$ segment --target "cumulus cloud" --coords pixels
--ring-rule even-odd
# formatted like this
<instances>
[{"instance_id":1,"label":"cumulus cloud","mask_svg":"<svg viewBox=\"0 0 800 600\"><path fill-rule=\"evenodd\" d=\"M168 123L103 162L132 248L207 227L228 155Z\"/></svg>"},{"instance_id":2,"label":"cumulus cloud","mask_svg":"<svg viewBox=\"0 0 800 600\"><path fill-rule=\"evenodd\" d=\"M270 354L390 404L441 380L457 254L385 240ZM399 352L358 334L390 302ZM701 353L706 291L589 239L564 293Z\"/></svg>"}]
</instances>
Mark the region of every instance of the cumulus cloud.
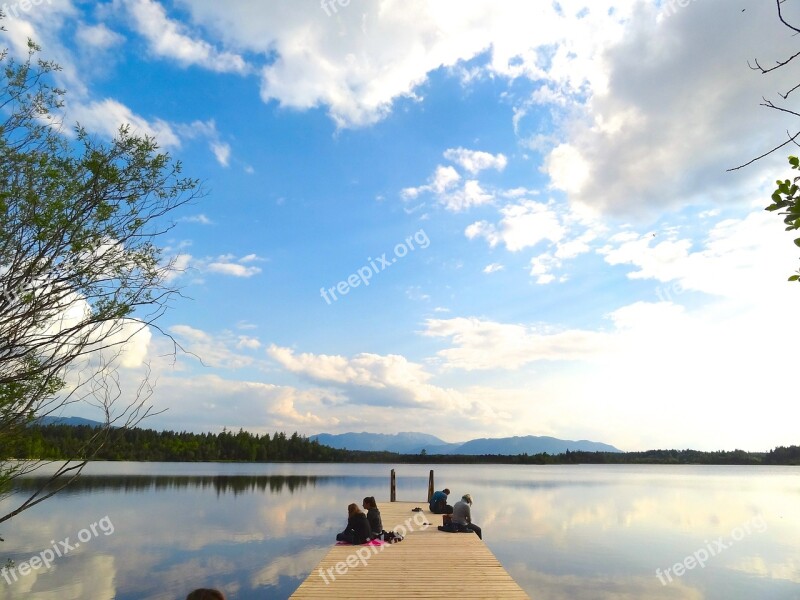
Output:
<instances>
[{"instance_id":1,"label":"cumulus cloud","mask_svg":"<svg viewBox=\"0 0 800 600\"><path fill-rule=\"evenodd\" d=\"M439 165L429 180L429 183L421 186L404 188L401 192L401 197L406 200L418 198L422 194L429 193L433 194L439 204L449 211L458 212L466 210L474 206L479 206L492 202L494 198L492 194L483 189L479 181L474 179L463 180L460 174L451 166L443 166Z\"/></svg>"},{"instance_id":2,"label":"cumulus cloud","mask_svg":"<svg viewBox=\"0 0 800 600\"><path fill-rule=\"evenodd\" d=\"M786 119L758 106L761 97L794 87L794 73L777 71L768 80L747 69L747 60L788 57L795 52L795 44L788 32L782 33L773 4L749 1L735 5L698 1L661 20L656 5L641 3L626 26L628 35L608 46L596 68L605 74L603 85L592 85L589 99L564 123L565 140L548 154L544 168L555 187L566 192L572 202L581 203L608 214L647 216L688 203L702 204L711 201L740 202L777 164L770 159L735 174L725 170L738 165L785 140ZM713 70L708 64L712 47L715 57Z\"/></svg>"},{"instance_id":3,"label":"cumulus cloud","mask_svg":"<svg viewBox=\"0 0 800 600\"><path fill-rule=\"evenodd\" d=\"M362 353L349 358L337 355L296 354L293 350L273 344L268 349L268 355L287 370L314 383L333 387L351 404L405 409L413 407L427 411L458 411L465 424L474 427L481 419L494 421L508 419L509 415L503 411L494 409L485 401L453 389L441 387L430 383L432 376L421 365L411 362L401 355L381 355Z\"/></svg>"},{"instance_id":4,"label":"cumulus cloud","mask_svg":"<svg viewBox=\"0 0 800 600\"><path fill-rule=\"evenodd\" d=\"M791 247L792 235L777 228L774 215L759 209L739 219L725 219L715 224L698 243L689 237L680 237L680 230L671 230L665 239L650 232L640 234L629 232L614 237L599 251L610 265L629 265L635 268L627 273L630 279L651 279L661 282L678 282L682 291L693 291L741 301L759 299L771 296L776 300L792 293L785 284L786 276L796 268L796 258L785 250Z\"/></svg>"},{"instance_id":5,"label":"cumulus cloud","mask_svg":"<svg viewBox=\"0 0 800 600\"><path fill-rule=\"evenodd\" d=\"M228 254L211 257L200 258L184 252L174 255L170 278L174 279L187 272L191 271L199 274L210 273L241 278L249 278L261 273L262 269L252 263L266 260L252 253L238 259L235 255ZM212 223L203 215L188 217L186 221L204 224Z\"/></svg>"},{"instance_id":6,"label":"cumulus cloud","mask_svg":"<svg viewBox=\"0 0 800 600\"><path fill-rule=\"evenodd\" d=\"M248 278L260 273L261 269L258 267L244 265L231 262L224 262L214 261L207 264L205 267L208 272L221 274L244 278Z\"/></svg>"},{"instance_id":7,"label":"cumulus cloud","mask_svg":"<svg viewBox=\"0 0 800 600\"><path fill-rule=\"evenodd\" d=\"M470 239L484 237L492 248L502 242L510 252L516 252L525 248L535 246L546 239L557 244L565 235L566 231L562 224L558 215L550 205L534 201L526 201L519 204L508 204L499 211L503 216L498 226L484 221L475 222L466 228L465 235Z\"/></svg>"},{"instance_id":8,"label":"cumulus cloud","mask_svg":"<svg viewBox=\"0 0 800 600\"><path fill-rule=\"evenodd\" d=\"M449 149L445 151L444 156L446 159L457 164L473 175L482 170L491 169L501 171L507 166L507 159L502 153L495 155L486 152L470 150L461 147L454 149Z\"/></svg>"},{"instance_id":9,"label":"cumulus cloud","mask_svg":"<svg viewBox=\"0 0 800 600\"><path fill-rule=\"evenodd\" d=\"M82 23L78 27L76 34L76 38L81 44L100 49L107 49L122 44L125 40L124 36L110 29L104 24L99 24L90 26Z\"/></svg>"},{"instance_id":10,"label":"cumulus cloud","mask_svg":"<svg viewBox=\"0 0 800 600\"><path fill-rule=\"evenodd\" d=\"M273 345L268 348L268 355L289 371L315 382L329 384L344 388L352 395L351 399L358 403L383 405L387 404L412 406L430 399L425 397L432 388L426 383L430 378L421 365L411 363L401 356L393 355L384 356L366 353L357 355L351 359L337 355L319 355L304 353L297 355L290 349Z\"/></svg>"},{"instance_id":11,"label":"cumulus cloud","mask_svg":"<svg viewBox=\"0 0 800 600\"><path fill-rule=\"evenodd\" d=\"M260 348L260 342L255 338L247 336L236 335L228 331L224 331L218 334L213 334L185 324L170 326L169 331L185 350L208 366L229 369L238 369L256 364L254 356L241 351L254 350Z\"/></svg>"},{"instance_id":12,"label":"cumulus cloud","mask_svg":"<svg viewBox=\"0 0 800 600\"><path fill-rule=\"evenodd\" d=\"M162 5L152 0L122 0L136 30L148 40L150 51L157 56L171 59L184 66L196 65L213 71L224 72L243 73L248 69L243 58L237 54L226 51L219 51L207 42L194 37L182 23L169 19Z\"/></svg>"},{"instance_id":13,"label":"cumulus cloud","mask_svg":"<svg viewBox=\"0 0 800 600\"><path fill-rule=\"evenodd\" d=\"M117 135L120 127L124 125L130 125L133 134L153 136L162 148L180 147L180 140L176 132L170 124L158 118L150 120L136 114L128 107L116 100L108 98L103 100L89 102L88 104L76 103L67 105L67 114L69 119L78 122L88 130L101 133L111 138Z\"/></svg>"},{"instance_id":14,"label":"cumulus cloud","mask_svg":"<svg viewBox=\"0 0 800 600\"><path fill-rule=\"evenodd\" d=\"M420 100L420 88L431 72L442 67L455 67L485 54L476 74L488 73L509 78L526 77L551 81L553 90L581 89L598 78L595 60L608 41L621 35L621 25L635 4L634 0L561 3L557 5L545 3L511 2L429 3L420 1L396 2L349 7L330 17L322 10L309 11L306 6L261 3L251 0L224 7L210 0L183 1L195 20L217 34L225 43L274 57L261 71L261 94L265 101L277 101L281 106L302 110L324 106L338 127L357 127L372 124L387 116L398 99Z\"/></svg>"},{"instance_id":15,"label":"cumulus cloud","mask_svg":"<svg viewBox=\"0 0 800 600\"><path fill-rule=\"evenodd\" d=\"M516 369L526 364L543 360L579 360L592 356L602 351L607 341L607 335L597 332L576 330L550 331L546 328L514 324L506 324L474 318L459 318L449 319L427 319L423 334L429 337L450 338L456 346L437 352L447 367L468 370L493 369Z\"/></svg>"},{"instance_id":16,"label":"cumulus cloud","mask_svg":"<svg viewBox=\"0 0 800 600\"><path fill-rule=\"evenodd\" d=\"M340 420L334 416L318 414L326 403L329 393L319 390L304 390L256 381L226 378L213 374L200 374L190 378L162 375L158 382L159 398L170 398L169 411L161 419L167 426L196 431L216 430L224 426L234 429L243 428L251 432L264 433L277 430L288 431L311 431L334 427Z\"/></svg>"}]
</instances>

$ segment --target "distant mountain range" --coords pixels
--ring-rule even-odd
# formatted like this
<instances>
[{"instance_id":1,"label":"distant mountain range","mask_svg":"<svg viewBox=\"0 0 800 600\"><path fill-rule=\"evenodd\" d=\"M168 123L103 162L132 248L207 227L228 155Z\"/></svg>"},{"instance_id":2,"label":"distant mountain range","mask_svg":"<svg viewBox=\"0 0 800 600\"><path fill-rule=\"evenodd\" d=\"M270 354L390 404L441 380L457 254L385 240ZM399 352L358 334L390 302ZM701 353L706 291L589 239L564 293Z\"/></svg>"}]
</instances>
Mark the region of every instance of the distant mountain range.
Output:
<instances>
[{"instance_id":1,"label":"distant mountain range","mask_svg":"<svg viewBox=\"0 0 800 600\"><path fill-rule=\"evenodd\" d=\"M404 454L418 454L425 450L426 454L448 455L452 454L475 455L510 455L547 453L553 455L571 451L600 452L623 452L616 447L603 443L584 440L574 441L545 436L519 436L503 438L485 438L475 439L464 442L448 443L435 436L417 432L401 432L396 434L352 433L334 434L322 433L308 437L324 445L341 449L371 451L386 451ZM47 416L36 419L35 424L43 426L57 424L62 425L102 427L103 423L79 417L59 417Z\"/></svg>"},{"instance_id":2,"label":"distant mountain range","mask_svg":"<svg viewBox=\"0 0 800 600\"><path fill-rule=\"evenodd\" d=\"M623 452L616 447L603 443L585 440L573 441L544 436L518 436L503 438L485 438L475 439L465 442L449 443L431 435L415 432L403 432L396 434L376 434L364 432L360 433L331 434L325 433L309 436L322 444L336 448L352 450L386 451L410 454L419 454L423 449L428 454L501 455L536 454L545 452L549 454L560 454L568 451L605 452Z\"/></svg>"},{"instance_id":3,"label":"distant mountain range","mask_svg":"<svg viewBox=\"0 0 800 600\"><path fill-rule=\"evenodd\" d=\"M103 423L92 420L79 417L63 417L46 416L35 419L34 424L43 426L52 425L68 425L75 426L86 425L94 427L101 427L105 425Z\"/></svg>"}]
</instances>

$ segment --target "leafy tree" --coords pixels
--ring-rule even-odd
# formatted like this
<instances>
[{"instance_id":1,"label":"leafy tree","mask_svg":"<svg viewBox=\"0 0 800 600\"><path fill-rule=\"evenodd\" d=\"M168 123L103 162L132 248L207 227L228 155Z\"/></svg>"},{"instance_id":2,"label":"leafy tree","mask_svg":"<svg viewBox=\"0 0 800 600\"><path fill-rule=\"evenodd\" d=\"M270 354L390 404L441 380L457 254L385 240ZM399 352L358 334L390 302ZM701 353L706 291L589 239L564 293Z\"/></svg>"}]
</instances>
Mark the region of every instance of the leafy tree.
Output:
<instances>
[{"instance_id":1,"label":"leafy tree","mask_svg":"<svg viewBox=\"0 0 800 600\"><path fill-rule=\"evenodd\" d=\"M798 196L800 176L797 176L792 179L787 179L783 181L777 181L777 187L772 196L773 203L765 209L769 211L783 211L778 214L783 215L787 231L800 230L800 196ZM789 162L793 170L800 170L800 159L796 156L789 156ZM789 277L789 281L800 281L800 272ZM800 247L800 236L794 240L795 244Z\"/></svg>"},{"instance_id":2,"label":"leafy tree","mask_svg":"<svg viewBox=\"0 0 800 600\"><path fill-rule=\"evenodd\" d=\"M769 211L776 211L783 210L780 214L785 216L784 220L787 226L787 231L800 229L800 207L797 196L798 188L797 183L800 177L796 177L792 180L777 181L777 187L772 196L772 203L765 209ZM760 106L799 117L800 113L784 104L794 92L800 91L800 83L789 89L778 93L781 99L776 102L765 97ZM777 62L773 65L765 67L756 59L750 67L764 75L768 74L785 67L800 56L800 51ZM798 145L800 131L793 134L787 131L787 139L779 145L756 157L744 164L729 170L730 171L741 169L765 157L790 144ZM794 37L800 33L800 28L789 21L784 14L783 7L786 0L776 0L777 16L782 25L788 29ZM789 160L792 169L798 169L798 158L790 155ZM789 277L789 281L800 281L800 270L798 273ZM800 247L800 237L794 243Z\"/></svg>"},{"instance_id":3,"label":"leafy tree","mask_svg":"<svg viewBox=\"0 0 800 600\"><path fill-rule=\"evenodd\" d=\"M122 387L117 368L126 343L162 316L176 290L169 285L173 264L164 260L156 242L172 225L167 218L170 212L196 196L197 180L181 177L181 165L159 150L154 138L136 135L123 126L111 142L97 141L78 125L73 132L63 129L59 120L65 92L50 84L58 65L38 58L40 48L29 41L27 58L13 59L7 49L0 53L0 484L7 488L12 479L41 465L13 461L29 434L29 425L36 417L59 413L70 403L87 402L101 410L105 426L94 430L71 457L79 460L58 465L46 486L33 492L15 509L0 518L0 523L49 497L77 477L84 464L106 440L111 427L131 426L149 413L146 403L151 391L147 375L131 397Z\"/></svg>"}]
</instances>

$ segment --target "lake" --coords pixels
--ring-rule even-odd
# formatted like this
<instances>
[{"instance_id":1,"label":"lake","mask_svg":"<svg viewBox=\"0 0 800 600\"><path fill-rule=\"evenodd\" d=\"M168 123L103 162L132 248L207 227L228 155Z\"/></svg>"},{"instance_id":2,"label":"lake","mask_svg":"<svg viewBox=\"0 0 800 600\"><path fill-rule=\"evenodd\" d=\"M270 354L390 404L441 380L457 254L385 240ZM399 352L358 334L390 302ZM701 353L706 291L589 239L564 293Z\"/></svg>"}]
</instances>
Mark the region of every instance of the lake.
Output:
<instances>
[{"instance_id":1,"label":"lake","mask_svg":"<svg viewBox=\"0 0 800 600\"><path fill-rule=\"evenodd\" d=\"M435 469L436 489L451 488L451 503L467 491L474 497L473 520L483 528L485 542L520 585L536 600L689 599L800 599L800 467L577 465L573 466L306 464L134 463L91 463L76 484L0 527L2 562L12 558L17 568L0 576L0 599L53 600L181 600L194 587L218 587L231 599L287 598L313 569L346 523L346 505L373 494L380 504L389 500L389 469L396 468L399 500L419 501L426 495L428 470ZM33 482L20 479L18 490L0 506L4 514Z\"/></svg>"}]
</instances>

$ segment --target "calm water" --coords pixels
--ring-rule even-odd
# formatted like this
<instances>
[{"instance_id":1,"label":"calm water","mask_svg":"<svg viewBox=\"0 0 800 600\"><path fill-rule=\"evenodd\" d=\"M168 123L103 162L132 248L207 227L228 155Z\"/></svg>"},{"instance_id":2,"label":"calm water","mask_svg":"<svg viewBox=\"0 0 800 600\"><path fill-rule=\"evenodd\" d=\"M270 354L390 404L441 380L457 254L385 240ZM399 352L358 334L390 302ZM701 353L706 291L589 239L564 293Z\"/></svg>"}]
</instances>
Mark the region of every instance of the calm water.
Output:
<instances>
[{"instance_id":1,"label":"calm water","mask_svg":"<svg viewBox=\"0 0 800 600\"><path fill-rule=\"evenodd\" d=\"M483 527L485 541L515 579L536 599L800 599L800 469L791 467L533 466L435 466L437 488L450 487L457 496L470 491L474 498L473 519ZM203 586L223 588L231 599L287 598L324 555L346 520L346 505L370 495L387 502L390 465L97 463L90 465L77 485L0 527L2 559L12 558L18 567L35 556L61 553L46 567L0 578L0 599L73 600L183 599L191 588ZM428 466L397 465L399 500L417 500L426 493ZM685 572L676 574L675 563L682 563Z\"/></svg>"}]
</instances>

